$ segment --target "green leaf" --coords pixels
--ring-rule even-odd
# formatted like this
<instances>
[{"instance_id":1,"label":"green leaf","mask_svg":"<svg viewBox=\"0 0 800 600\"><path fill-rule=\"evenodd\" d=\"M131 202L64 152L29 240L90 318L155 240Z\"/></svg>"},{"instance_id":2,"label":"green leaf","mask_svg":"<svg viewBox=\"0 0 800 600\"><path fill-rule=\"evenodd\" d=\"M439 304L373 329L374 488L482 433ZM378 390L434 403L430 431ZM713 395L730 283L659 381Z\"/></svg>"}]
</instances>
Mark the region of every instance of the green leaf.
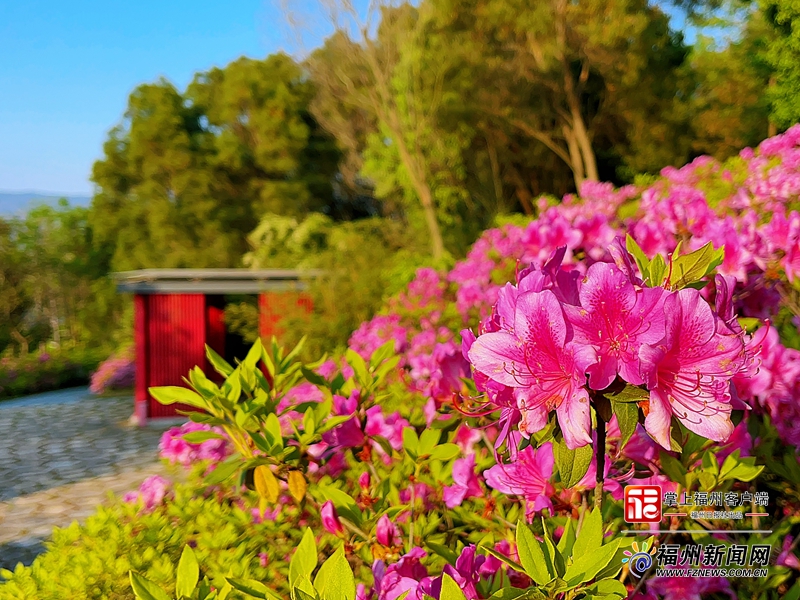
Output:
<instances>
[{"instance_id":1,"label":"green leaf","mask_svg":"<svg viewBox=\"0 0 800 600\"><path fill-rule=\"evenodd\" d=\"M620 540L615 540L587 554L581 554L575 553L576 559L567 569L564 578L570 588L592 580L603 568L607 566L614 557L620 544Z\"/></svg>"},{"instance_id":2,"label":"green leaf","mask_svg":"<svg viewBox=\"0 0 800 600\"><path fill-rule=\"evenodd\" d=\"M290 351L282 361L282 364L285 366L290 364L299 354L302 350L304 346L308 336L303 336L298 342L294 348Z\"/></svg>"},{"instance_id":3,"label":"green leaf","mask_svg":"<svg viewBox=\"0 0 800 600\"><path fill-rule=\"evenodd\" d=\"M233 588L256 598L267 600L284 600L278 595L272 591L259 581L246 579L225 578L226 580Z\"/></svg>"},{"instance_id":4,"label":"green leaf","mask_svg":"<svg viewBox=\"0 0 800 600\"><path fill-rule=\"evenodd\" d=\"M440 556L446 560L449 564L454 565L458 558L458 554L448 547L444 545L426 541L425 545L436 554Z\"/></svg>"},{"instance_id":5,"label":"green leaf","mask_svg":"<svg viewBox=\"0 0 800 600\"><path fill-rule=\"evenodd\" d=\"M528 594L528 590L519 588L508 587L504 587L492 594L489 598L489 600L516 600L524 595Z\"/></svg>"},{"instance_id":6,"label":"green leaf","mask_svg":"<svg viewBox=\"0 0 800 600\"><path fill-rule=\"evenodd\" d=\"M649 287L656 287L661 286L664 282L665 276L667 272L667 266L665 260L660 254L656 254L650 263L649 272Z\"/></svg>"},{"instance_id":7,"label":"green leaf","mask_svg":"<svg viewBox=\"0 0 800 600\"><path fill-rule=\"evenodd\" d=\"M637 403L643 401L649 400L650 391L646 389L638 386L627 384L619 392L606 396L611 400L616 402L631 403Z\"/></svg>"},{"instance_id":8,"label":"green leaf","mask_svg":"<svg viewBox=\"0 0 800 600\"><path fill-rule=\"evenodd\" d=\"M787 591L782 600L800 600L800 580L799 580Z\"/></svg>"},{"instance_id":9,"label":"green leaf","mask_svg":"<svg viewBox=\"0 0 800 600\"><path fill-rule=\"evenodd\" d=\"M628 234L626 237L626 248L633 257L639 269L642 279L648 279L650 261L633 238Z\"/></svg>"},{"instance_id":10,"label":"green leaf","mask_svg":"<svg viewBox=\"0 0 800 600\"><path fill-rule=\"evenodd\" d=\"M216 466L212 472L205 476L204 482L209 485L215 485L224 482L235 474L241 468L241 457L237 456L233 456Z\"/></svg>"},{"instance_id":11,"label":"green leaf","mask_svg":"<svg viewBox=\"0 0 800 600\"><path fill-rule=\"evenodd\" d=\"M460 449L457 444L450 443L446 443L437 446L430 452L430 460L448 461L456 456L460 453Z\"/></svg>"},{"instance_id":12,"label":"green leaf","mask_svg":"<svg viewBox=\"0 0 800 600\"><path fill-rule=\"evenodd\" d=\"M395 352L395 340L389 340L376 349L370 357L370 368L375 369L386 360L390 358Z\"/></svg>"},{"instance_id":13,"label":"green leaf","mask_svg":"<svg viewBox=\"0 0 800 600\"><path fill-rule=\"evenodd\" d=\"M369 384L369 378L367 366L364 360L358 353L351 349L347 349L345 356L347 362L353 369L359 384L365 386Z\"/></svg>"},{"instance_id":14,"label":"green leaf","mask_svg":"<svg viewBox=\"0 0 800 600\"><path fill-rule=\"evenodd\" d=\"M571 451L567 446L565 442L562 440L554 444L554 449L555 459L559 474L564 487L570 488L576 485L586 474L590 466L593 455L593 449L590 443Z\"/></svg>"},{"instance_id":15,"label":"green leaf","mask_svg":"<svg viewBox=\"0 0 800 600\"><path fill-rule=\"evenodd\" d=\"M554 573L556 577L562 577L565 572L565 564L564 559L560 552L555 545L552 537L549 531L544 517L542 517L544 544L545 557L547 565L548 572Z\"/></svg>"},{"instance_id":16,"label":"green leaf","mask_svg":"<svg viewBox=\"0 0 800 600\"><path fill-rule=\"evenodd\" d=\"M525 568L508 557L493 549L488 547L483 546L479 548L486 553L496 558L505 564L510 568L520 573L525 573Z\"/></svg>"},{"instance_id":17,"label":"green leaf","mask_svg":"<svg viewBox=\"0 0 800 600\"><path fill-rule=\"evenodd\" d=\"M309 579L304 577L298 582L298 586L292 589L292 597L296 600L320 600L315 592Z\"/></svg>"},{"instance_id":18,"label":"green leaf","mask_svg":"<svg viewBox=\"0 0 800 600\"><path fill-rule=\"evenodd\" d=\"M414 459L419 455L419 439L415 431L412 427L405 427L402 432L403 446L406 452Z\"/></svg>"},{"instance_id":19,"label":"green leaf","mask_svg":"<svg viewBox=\"0 0 800 600\"><path fill-rule=\"evenodd\" d=\"M223 393L228 400L234 403L238 402L242 394L241 375L240 377L241 370L241 366L237 366L235 370L230 374L221 387Z\"/></svg>"},{"instance_id":20,"label":"green leaf","mask_svg":"<svg viewBox=\"0 0 800 600\"><path fill-rule=\"evenodd\" d=\"M129 574L132 589L134 593L139 600L171 600L167 594L159 587L154 583L131 570Z\"/></svg>"},{"instance_id":21,"label":"green leaf","mask_svg":"<svg viewBox=\"0 0 800 600\"><path fill-rule=\"evenodd\" d=\"M197 393L184 387L176 386L149 387L150 394L160 403L166 405L181 403L198 408L205 409L207 405L204 399Z\"/></svg>"},{"instance_id":22,"label":"green leaf","mask_svg":"<svg viewBox=\"0 0 800 600\"><path fill-rule=\"evenodd\" d=\"M431 429L426 429L419 438L418 451L420 456L422 456L430 454L432 449L438 444L441 433L439 430Z\"/></svg>"},{"instance_id":23,"label":"green leaf","mask_svg":"<svg viewBox=\"0 0 800 600\"><path fill-rule=\"evenodd\" d=\"M686 487L686 470L682 464L675 458L673 456L662 450L660 453L662 471L673 481Z\"/></svg>"},{"instance_id":24,"label":"green leaf","mask_svg":"<svg viewBox=\"0 0 800 600\"><path fill-rule=\"evenodd\" d=\"M192 444L199 444L212 439L227 439L224 435L211 431L195 431L183 435L182 437L185 442Z\"/></svg>"},{"instance_id":25,"label":"green leaf","mask_svg":"<svg viewBox=\"0 0 800 600\"><path fill-rule=\"evenodd\" d=\"M695 251L677 258L673 262L669 285L671 289L677 290L687 286L687 285L698 281L715 269L721 263L724 258L724 246L715 251L712 242L709 242L701 248Z\"/></svg>"},{"instance_id":26,"label":"green leaf","mask_svg":"<svg viewBox=\"0 0 800 600\"><path fill-rule=\"evenodd\" d=\"M301 366L301 371L306 380L315 385L320 386L326 386L327 382L325 378L305 366Z\"/></svg>"},{"instance_id":27,"label":"green leaf","mask_svg":"<svg viewBox=\"0 0 800 600\"><path fill-rule=\"evenodd\" d=\"M234 369L228 362L213 350L210 346L206 345L205 347L207 360L218 373L227 378L232 373Z\"/></svg>"},{"instance_id":28,"label":"green leaf","mask_svg":"<svg viewBox=\"0 0 800 600\"><path fill-rule=\"evenodd\" d=\"M635 431L638 423L639 412L639 408L637 404L628 402L623 402L611 401L613 414L616 415L618 424L621 434L620 449L624 447Z\"/></svg>"},{"instance_id":29,"label":"green leaf","mask_svg":"<svg viewBox=\"0 0 800 600\"><path fill-rule=\"evenodd\" d=\"M720 470L719 480L723 481L731 479L739 481L748 482L755 478L764 470L764 466L755 466L755 457L749 457L742 459L739 458L739 452L735 451L725 459Z\"/></svg>"},{"instance_id":30,"label":"green leaf","mask_svg":"<svg viewBox=\"0 0 800 600\"><path fill-rule=\"evenodd\" d=\"M242 364L247 366L248 368L252 370L256 369L258 363L261 358L263 347L260 338L256 338L256 340L249 350Z\"/></svg>"},{"instance_id":31,"label":"green leaf","mask_svg":"<svg viewBox=\"0 0 800 600\"><path fill-rule=\"evenodd\" d=\"M340 545L334 554L323 563L313 582L314 587L324 600L355 600L356 594L356 586L353 573L344 553L344 546Z\"/></svg>"},{"instance_id":32,"label":"green leaf","mask_svg":"<svg viewBox=\"0 0 800 600\"><path fill-rule=\"evenodd\" d=\"M575 531L572 518L568 518L564 526L564 530L557 546L557 548L561 554L565 557L571 556L576 538Z\"/></svg>"},{"instance_id":33,"label":"green leaf","mask_svg":"<svg viewBox=\"0 0 800 600\"><path fill-rule=\"evenodd\" d=\"M268 442L273 445L278 447L279 450L282 450L284 446L281 427L279 419L274 413L270 413L264 421L265 434Z\"/></svg>"},{"instance_id":34,"label":"green leaf","mask_svg":"<svg viewBox=\"0 0 800 600\"><path fill-rule=\"evenodd\" d=\"M578 557L593 553L602 546L603 536L603 528L601 511L595 507L590 513L586 514L573 546L572 557Z\"/></svg>"},{"instance_id":35,"label":"green leaf","mask_svg":"<svg viewBox=\"0 0 800 600\"><path fill-rule=\"evenodd\" d=\"M521 518L517 523L516 536L517 547L521 565L525 568L525 573L538 585L545 585L557 575L548 571L544 554L541 545Z\"/></svg>"},{"instance_id":36,"label":"green leaf","mask_svg":"<svg viewBox=\"0 0 800 600\"><path fill-rule=\"evenodd\" d=\"M296 582L302 577L310 579L311 575L318 563L317 548L313 533L310 528L306 528L300 543L297 548L290 561L289 568L289 581L290 587L295 587Z\"/></svg>"},{"instance_id":37,"label":"green leaf","mask_svg":"<svg viewBox=\"0 0 800 600\"><path fill-rule=\"evenodd\" d=\"M325 499L332 501L339 515L349 520L358 525L361 523L362 517L361 511L354 499L349 495L343 491L329 485L319 484L316 487Z\"/></svg>"},{"instance_id":38,"label":"green leaf","mask_svg":"<svg viewBox=\"0 0 800 600\"><path fill-rule=\"evenodd\" d=\"M460 588L448 573L443 573L442 578L442 585L439 600L466 600L465 596Z\"/></svg>"},{"instance_id":39,"label":"green leaf","mask_svg":"<svg viewBox=\"0 0 800 600\"><path fill-rule=\"evenodd\" d=\"M261 359L266 367L272 381L276 375L276 368L274 363L266 348L262 347Z\"/></svg>"},{"instance_id":40,"label":"green leaf","mask_svg":"<svg viewBox=\"0 0 800 600\"><path fill-rule=\"evenodd\" d=\"M316 427L315 418L313 409L309 407L305 412L303 419L303 428L305 434L314 435Z\"/></svg>"},{"instance_id":41,"label":"green leaf","mask_svg":"<svg viewBox=\"0 0 800 600\"><path fill-rule=\"evenodd\" d=\"M604 579L587 588L591 598L599 596L607 600L611 600L615 598L623 599L628 597L628 591L624 584L615 579Z\"/></svg>"},{"instance_id":42,"label":"green leaf","mask_svg":"<svg viewBox=\"0 0 800 600\"><path fill-rule=\"evenodd\" d=\"M176 595L180 598L184 596L191 597L199 580L199 566L195 554L191 547L187 545L184 548L177 568L176 591Z\"/></svg>"}]
</instances>

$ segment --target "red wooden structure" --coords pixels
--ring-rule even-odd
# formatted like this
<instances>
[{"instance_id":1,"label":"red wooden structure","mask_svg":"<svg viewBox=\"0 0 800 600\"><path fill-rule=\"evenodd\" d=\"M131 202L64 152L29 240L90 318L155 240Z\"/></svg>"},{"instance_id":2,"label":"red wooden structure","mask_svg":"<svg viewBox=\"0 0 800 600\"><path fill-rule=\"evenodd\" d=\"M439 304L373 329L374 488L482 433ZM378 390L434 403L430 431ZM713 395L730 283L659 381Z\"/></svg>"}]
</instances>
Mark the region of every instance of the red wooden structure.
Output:
<instances>
[{"instance_id":1,"label":"red wooden structure","mask_svg":"<svg viewBox=\"0 0 800 600\"><path fill-rule=\"evenodd\" d=\"M205 356L206 343L222 356L226 356L226 329L223 317L226 294L257 294L259 307L259 333L267 341L279 332L277 326L280 318L291 304L311 310L311 300L305 292L308 279L317 273L285 270L210 269L146 269L115 274L118 291L133 292L135 309L134 324L136 363L135 400L135 419L142 425L147 419L177 416L176 411L189 408L181 405L162 406L149 395L148 389L155 386L184 385L183 379L194 366L201 366L209 377L215 375Z\"/></svg>"}]
</instances>

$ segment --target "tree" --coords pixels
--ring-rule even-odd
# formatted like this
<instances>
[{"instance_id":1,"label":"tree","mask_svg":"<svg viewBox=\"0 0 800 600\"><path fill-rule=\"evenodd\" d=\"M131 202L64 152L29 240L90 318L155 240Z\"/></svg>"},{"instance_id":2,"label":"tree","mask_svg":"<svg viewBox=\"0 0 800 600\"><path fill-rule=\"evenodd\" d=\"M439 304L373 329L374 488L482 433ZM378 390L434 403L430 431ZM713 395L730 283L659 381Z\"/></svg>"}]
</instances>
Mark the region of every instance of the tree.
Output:
<instances>
[{"instance_id":1,"label":"tree","mask_svg":"<svg viewBox=\"0 0 800 600\"><path fill-rule=\"evenodd\" d=\"M506 122L528 138L539 143L569 168L577 188L584 179L598 179L602 171L598 153L615 157L617 165L636 154L630 150L643 135L651 150L656 146L672 149L671 159L680 160L684 154L681 143L670 136L675 128L667 126L656 136L648 136L648 130L672 110L679 87L677 70L686 56L681 38L669 30L667 15L644 0L581 1L552 0L532 4L523 0L442 0L436 3L443 23L453 32L453 45L466 44L473 49L474 69L485 69L475 80L493 83L475 89L480 109L487 115Z\"/></svg>"},{"instance_id":2,"label":"tree","mask_svg":"<svg viewBox=\"0 0 800 600\"><path fill-rule=\"evenodd\" d=\"M95 164L92 177L98 188L92 203L92 222L100 242L114 246L113 267L120 270L150 267L235 267L246 250L246 236L266 211L297 215L324 208L332 199L331 181L339 158L333 141L321 131L307 109L314 90L298 65L286 55L278 54L261 61L242 58L224 68L198 74L184 95L166 81L142 85L132 93L123 122L111 132L104 146L105 157Z\"/></svg>"},{"instance_id":3,"label":"tree","mask_svg":"<svg viewBox=\"0 0 800 600\"><path fill-rule=\"evenodd\" d=\"M771 117L778 127L785 129L800 120L800 56L800 4L791 0L761 0L759 4L766 20L773 27L766 53L766 59L774 71L768 90L768 94L772 107Z\"/></svg>"},{"instance_id":4,"label":"tree","mask_svg":"<svg viewBox=\"0 0 800 600\"><path fill-rule=\"evenodd\" d=\"M351 165L361 163L360 149L367 158L366 171L375 182L377 196L382 197L399 188L407 198L419 202L430 239L433 260L441 260L445 250L437 209L444 200L437 193L434 181L441 176L448 177L447 166L443 169L432 161L433 154L449 150L446 140L438 138L437 118L442 104L441 88L452 66L441 53L437 62L429 61L423 66L419 64L427 20L417 9L407 3L397 6L370 1L367 18L363 20L348 0L332 0L328 5L337 32L326 41L322 50L311 55L307 62L320 93L313 106L315 114L322 124L340 140L348 151ZM357 41L351 38L351 30L357 37Z\"/></svg>"}]
</instances>

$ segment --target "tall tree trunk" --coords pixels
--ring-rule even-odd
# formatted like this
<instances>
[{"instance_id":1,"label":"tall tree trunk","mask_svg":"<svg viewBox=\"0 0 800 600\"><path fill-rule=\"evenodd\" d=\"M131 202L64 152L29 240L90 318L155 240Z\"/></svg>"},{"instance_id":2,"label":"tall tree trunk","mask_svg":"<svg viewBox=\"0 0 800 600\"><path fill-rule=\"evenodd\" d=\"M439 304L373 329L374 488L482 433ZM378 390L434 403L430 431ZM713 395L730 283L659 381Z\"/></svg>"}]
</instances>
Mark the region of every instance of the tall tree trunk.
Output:
<instances>
[{"instance_id":1,"label":"tall tree trunk","mask_svg":"<svg viewBox=\"0 0 800 600\"><path fill-rule=\"evenodd\" d=\"M599 177L597 168L596 157L586 128L582 116L580 112L576 112L573 117L574 121L574 132L578 146L579 145L585 169L585 174L587 180L598 181Z\"/></svg>"},{"instance_id":2,"label":"tall tree trunk","mask_svg":"<svg viewBox=\"0 0 800 600\"><path fill-rule=\"evenodd\" d=\"M13 329L9 334L20 344L20 356L24 357L28 355L29 349L29 344L27 338L22 335L17 329Z\"/></svg>"},{"instance_id":3,"label":"tall tree trunk","mask_svg":"<svg viewBox=\"0 0 800 600\"><path fill-rule=\"evenodd\" d=\"M564 125L563 130L564 136L567 142L570 156L572 169L576 190L580 191L580 187L585 178L585 176L580 148L573 131L568 126Z\"/></svg>"},{"instance_id":4,"label":"tall tree trunk","mask_svg":"<svg viewBox=\"0 0 800 600\"><path fill-rule=\"evenodd\" d=\"M598 175L595 155L588 132L580 107L580 95L574 80L571 67L566 50L567 45L566 36L567 0L555 0L555 27L559 58L563 72L564 90L567 105L569 109L570 127L581 154L585 177L591 180L598 180Z\"/></svg>"},{"instance_id":5,"label":"tall tree trunk","mask_svg":"<svg viewBox=\"0 0 800 600\"><path fill-rule=\"evenodd\" d=\"M372 101L377 115L388 127L393 137L393 141L397 146L401 161L407 172L417 195L421 203L431 238L432 257L436 260L443 258L444 252L443 240L438 222L432 191L428 183L424 157L419 153L412 155L405 138L405 129L402 125L389 83L386 76L376 58L374 45L370 43L367 31L362 31L362 38L365 42L365 56L375 81L379 97L372 96Z\"/></svg>"}]
</instances>

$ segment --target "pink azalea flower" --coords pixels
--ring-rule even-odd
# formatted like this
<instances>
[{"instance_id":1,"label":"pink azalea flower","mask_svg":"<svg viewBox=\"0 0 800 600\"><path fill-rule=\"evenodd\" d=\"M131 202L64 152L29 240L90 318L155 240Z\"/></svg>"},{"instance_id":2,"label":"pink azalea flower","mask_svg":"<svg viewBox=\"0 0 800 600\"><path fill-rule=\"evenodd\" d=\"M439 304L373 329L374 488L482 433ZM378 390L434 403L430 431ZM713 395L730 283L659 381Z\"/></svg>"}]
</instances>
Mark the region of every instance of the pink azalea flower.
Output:
<instances>
[{"instance_id":1,"label":"pink azalea flower","mask_svg":"<svg viewBox=\"0 0 800 600\"><path fill-rule=\"evenodd\" d=\"M343 532L344 528L340 520L337 512L332 502L333 501L326 501L323 505L320 512L323 527L331 534L337 535Z\"/></svg>"},{"instance_id":2,"label":"pink azalea flower","mask_svg":"<svg viewBox=\"0 0 800 600\"><path fill-rule=\"evenodd\" d=\"M454 485L444 487L443 496L445 504L448 508L453 508L461 505L464 500L471 497L478 497L483 495L478 478L474 472L475 462L475 455L471 454L465 458L458 459L454 461L452 472L453 475Z\"/></svg>"},{"instance_id":3,"label":"pink azalea flower","mask_svg":"<svg viewBox=\"0 0 800 600\"><path fill-rule=\"evenodd\" d=\"M400 531L395 524L391 521L387 515L382 515L378 521L376 527L376 536L378 543L388 547L398 545L401 541Z\"/></svg>"},{"instance_id":4,"label":"pink azalea flower","mask_svg":"<svg viewBox=\"0 0 800 600\"><path fill-rule=\"evenodd\" d=\"M545 508L553 510L551 498L555 490L550 481L553 475L554 465L554 457L552 443L548 442L536 449L529 445L519 453L516 461L510 464L498 464L485 471L483 475L488 485L504 494L523 496L528 504L528 515L530 516Z\"/></svg>"},{"instance_id":5,"label":"pink azalea flower","mask_svg":"<svg viewBox=\"0 0 800 600\"><path fill-rule=\"evenodd\" d=\"M751 456L753 441L747 429L747 421L743 420L734 428L732 433L725 444L716 449L715 454L717 459L721 464L729 455L738 450L740 457L744 457Z\"/></svg>"},{"instance_id":6,"label":"pink azalea flower","mask_svg":"<svg viewBox=\"0 0 800 600\"><path fill-rule=\"evenodd\" d=\"M501 307L498 301L498 311L507 329L480 335L469 350L469 358L475 369L501 384L513 388L522 416L521 429L528 433L534 433L546 425L549 412L555 408L567 446L572 449L591 443L591 422L589 398L585 385L586 368L597 360L592 347L574 343L560 303L552 290L519 294L513 306Z\"/></svg>"},{"instance_id":7,"label":"pink azalea flower","mask_svg":"<svg viewBox=\"0 0 800 600\"><path fill-rule=\"evenodd\" d=\"M369 472L364 471L359 477L358 482L359 486L363 492L367 492L370 487L371 478Z\"/></svg>"},{"instance_id":8,"label":"pink azalea flower","mask_svg":"<svg viewBox=\"0 0 800 600\"><path fill-rule=\"evenodd\" d=\"M800 560L796 555L792 553L792 549L794 538L791 536L786 536L783 543L781 552L780 553L776 560L776 565L788 567L796 570L800 570Z\"/></svg>"},{"instance_id":9,"label":"pink azalea flower","mask_svg":"<svg viewBox=\"0 0 800 600\"><path fill-rule=\"evenodd\" d=\"M373 564L374 588L377 594L378 600L394 600L407 591L412 599L422 597L417 593L420 587L429 587L432 579L420 560L428 554L421 548L414 547L396 563L386 566L380 559Z\"/></svg>"},{"instance_id":10,"label":"pink azalea flower","mask_svg":"<svg viewBox=\"0 0 800 600\"><path fill-rule=\"evenodd\" d=\"M670 295L665 301L666 330L665 337L655 345L643 344L640 355L650 394L645 425L646 430L663 447L670 451L669 431L671 416L675 416L690 430L708 439L723 441L728 439L733 431L733 425L730 420L731 406L731 379L744 367L746 355L742 336L734 332L714 313L696 289L687 288Z\"/></svg>"},{"instance_id":11,"label":"pink azalea flower","mask_svg":"<svg viewBox=\"0 0 800 600\"><path fill-rule=\"evenodd\" d=\"M380 436L386 438L393 449L399 451L402 447L403 443L402 438L402 432L405 427L410 427L409 421L402 417L398 411L388 416L384 415L380 406L374 406L366 411L367 418L364 432L369 436Z\"/></svg>"},{"instance_id":12,"label":"pink azalea flower","mask_svg":"<svg viewBox=\"0 0 800 600\"><path fill-rule=\"evenodd\" d=\"M162 503L167 494L168 489L171 483L170 481L158 475L154 475L145 479L140 486L138 492L134 492L128 493L123 496L123 501L127 503L133 503L139 501L143 503L145 512L149 512Z\"/></svg>"},{"instance_id":13,"label":"pink azalea flower","mask_svg":"<svg viewBox=\"0 0 800 600\"><path fill-rule=\"evenodd\" d=\"M474 452L474 445L479 442L481 438L481 431L463 424L462 423L456 431L453 442L457 444L464 455L468 455Z\"/></svg>"},{"instance_id":14,"label":"pink azalea flower","mask_svg":"<svg viewBox=\"0 0 800 600\"><path fill-rule=\"evenodd\" d=\"M643 384L640 372L638 353L642 343L654 344L664 337L663 288L641 288L637 290L626 275L616 265L609 263L596 263L589 268L579 288L580 306L565 305L564 309L575 330L574 342L591 345L597 353L597 362L588 366L587 372L592 389L600 390L609 387L619 373L625 381L635 385Z\"/></svg>"}]
</instances>

